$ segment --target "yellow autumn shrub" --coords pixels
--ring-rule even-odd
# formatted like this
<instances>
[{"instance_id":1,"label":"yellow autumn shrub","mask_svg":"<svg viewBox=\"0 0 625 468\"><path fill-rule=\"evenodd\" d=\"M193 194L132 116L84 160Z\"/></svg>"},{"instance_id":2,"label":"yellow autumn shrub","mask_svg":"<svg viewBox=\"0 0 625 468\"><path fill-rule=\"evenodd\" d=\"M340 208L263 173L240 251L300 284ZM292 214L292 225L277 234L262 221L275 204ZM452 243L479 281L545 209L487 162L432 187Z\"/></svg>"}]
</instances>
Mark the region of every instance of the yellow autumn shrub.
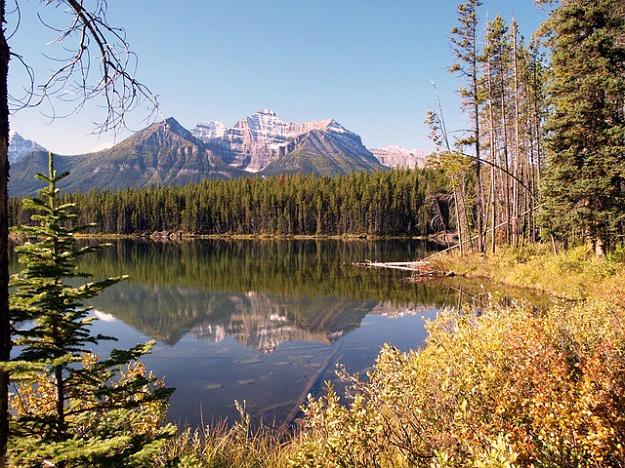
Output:
<instances>
[{"instance_id":1,"label":"yellow autumn shrub","mask_svg":"<svg viewBox=\"0 0 625 468\"><path fill-rule=\"evenodd\" d=\"M450 253L433 257L432 261L439 270L452 271L460 275L490 278L498 282L514 286L539 289L563 297L574 299L583 299L595 295L607 279L616 277L625 278L625 263L619 250L606 259L597 258L589 247L581 246L561 251L555 255L547 244L532 244L521 248L503 247L499 248L496 253L485 256L475 253L466 254L462 257Z\"/></svg>"},{"instance_id":2,"label":"yellow autumn shrub","mask_svg":"<svg viewBox=\"0 0 625 468\"><path fill-rule=\"evenodd\" d=\"M351 378L347 406L340 405L338 396L331 388L325 397L308 402L300 446L290 460L293 466L393 466L621 466L625 461L625 351L624 293L615 287L610 297L576 304L564 303L539 316L521 307L489 310L480 315L458 312L446 312L429 325L429 340L421 351L402 353L389 346L384 347L373 370L362 380Z\"/></svg>"}]
</instances>

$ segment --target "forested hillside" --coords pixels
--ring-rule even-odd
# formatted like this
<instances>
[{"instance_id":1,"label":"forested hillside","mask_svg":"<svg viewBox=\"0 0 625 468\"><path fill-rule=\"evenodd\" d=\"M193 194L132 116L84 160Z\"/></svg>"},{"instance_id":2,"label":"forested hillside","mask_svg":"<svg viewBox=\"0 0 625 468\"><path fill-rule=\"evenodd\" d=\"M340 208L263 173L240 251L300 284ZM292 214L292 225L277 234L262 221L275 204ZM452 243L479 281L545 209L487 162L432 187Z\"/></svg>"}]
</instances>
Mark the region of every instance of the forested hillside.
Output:
<instances>
[{"instance_id":1,"label":"forested hillside","mask_svg":"<svg viewBox=\"0 0 625 468\"><path fill-rule=\"evenodd\" d=\"M68 194L63 201L76 203L79 211L78 223L96 223L99 231L107 233L128 234L158 231L181 231L198 234L332 235L353 234L384 235L422 235L446 229L448 220L443 176L438 170L419 169L357 174L327 178L312 176L283 176L266 178L207 181L181 187L170 187ZM20 199L13 199L10 206L12 224L27 223L29 214L23 211Z\"/></svg>"}]
</instances>

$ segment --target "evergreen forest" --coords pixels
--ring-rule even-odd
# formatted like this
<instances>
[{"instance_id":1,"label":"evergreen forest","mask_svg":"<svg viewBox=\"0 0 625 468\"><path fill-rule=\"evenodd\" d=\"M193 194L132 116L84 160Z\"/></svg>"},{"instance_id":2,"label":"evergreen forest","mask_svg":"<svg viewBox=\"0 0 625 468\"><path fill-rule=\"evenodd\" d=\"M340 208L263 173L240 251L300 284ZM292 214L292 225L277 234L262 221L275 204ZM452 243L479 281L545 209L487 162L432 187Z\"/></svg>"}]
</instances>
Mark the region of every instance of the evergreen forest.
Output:
<instances>
[{"instance_id":1,"label":"evergreen forest","mask_svg":"<svg viewBox=\"0 0 625 468\"><path fill-rule=\"evenodd\" d=\"M447 229L449 221L448 200L444 177L439 169L415 169L353 174L348 176L323 177L311 176L281 176L265 178L245 178L221 181L207 181L194 185L127 190L116 192L94 192L65 194L62 201L75 203L78 208L77 223L85 225L93 222L101 233L135 234L158 231L182 231L186 233L217 235L229 234L272 235L339 235L414 236L423 235ZM15 225L28 222L30 213L24 210L20 199L11 199L10 214Z\"/></svg>"}]
</instances>

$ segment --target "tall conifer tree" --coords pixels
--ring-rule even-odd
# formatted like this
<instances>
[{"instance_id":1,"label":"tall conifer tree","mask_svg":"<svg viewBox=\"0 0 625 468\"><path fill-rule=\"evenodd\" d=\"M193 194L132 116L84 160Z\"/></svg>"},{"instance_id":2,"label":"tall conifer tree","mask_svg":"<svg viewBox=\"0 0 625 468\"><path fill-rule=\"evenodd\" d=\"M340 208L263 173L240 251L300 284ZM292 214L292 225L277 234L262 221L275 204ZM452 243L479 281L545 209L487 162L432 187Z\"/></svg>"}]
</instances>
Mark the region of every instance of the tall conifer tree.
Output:
<instances>
[{"instance_id":1,"label":"tall conifer tree","mask_svg":"<svg viewBox=\"0 0 625 468\"><path fill-rule=\"evenodd\" d=\"M58 175L54 167L54 159L50 153L48 175L38 174L37 178L47 183L38 196L24 201L25 208L35 213L31 218L37 225L21 227L22 234L33 240L16 249L23 268L11 278L11 286L15 288L10 307L15 334L14 343L19 351L14 359L24 367L24 363L32 363L40 369L16 386L15 394L11 401L14 416L11 426L9 459L12 466L89 466L147 466L148 461L163 440L174 434L173 426L160 427L170 390L146 372L137 360L150 351L153 343L140 344L129 350L113 350L109 358L101 360L90 351L101 339L110 339L91 332L91 307L83 305L83 301L93 297L105 288L124 279L120 277L85 283L91 275L79 269L77 259L103 246L77 247L74 235L82 227L72 226L76 217L73 204L59 203L57 183L67 174Z\"/></svg>"},{"instance_id":2,"label":"tall conifer tree","mask_svg":"<svg viewBox=\"0 0 625 468\"><path fill-rule=\"evenodd\" d=\"M556 236L565 239L581 235L593 242L597 256L603 256L607 245L614 237L615 231L625 216L625 11L622 0L561 0L544 26L544 33L552 50L551 67L548 89L552 111L547 121L548 141L548 165L545 173L543 205L545 222Z\"/></svg>"},{"instance_id":3,"label":"tall conifer tree","mask_svg":"<svg viewBox=\"0 0 625 468\"><path fill-rule=\"evenodd\" d=\"M457 61L450 68L451 72L457 73L466 80L466 84L459 90L463 101L463 106L469 113L473 126L470 137L464 142L474 146L476 162L476 183L477 187L476 206L476 222L478 251L485 252L485 244L483 224L484 219L483 194L481 171L480 121L479 117L480 109L478 55L477 33L479 21L478 16L478 9L481 5L481 0L468 0L458 5L458 18L459 26L452 29L451 34L451 44Z\"/></svg>"}]
</instances>

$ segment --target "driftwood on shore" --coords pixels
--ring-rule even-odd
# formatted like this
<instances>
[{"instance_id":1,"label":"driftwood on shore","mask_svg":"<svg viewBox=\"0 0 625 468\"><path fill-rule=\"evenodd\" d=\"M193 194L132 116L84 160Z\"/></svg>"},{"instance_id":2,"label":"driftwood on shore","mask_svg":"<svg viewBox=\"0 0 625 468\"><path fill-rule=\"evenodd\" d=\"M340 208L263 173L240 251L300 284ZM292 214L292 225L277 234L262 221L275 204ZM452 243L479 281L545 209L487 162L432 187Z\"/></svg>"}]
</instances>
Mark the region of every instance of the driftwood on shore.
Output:
<instances>
[{"instance_id":1,"label":"driftwood on shore","mask_svg":"<svg viewBox=\"0 0 625 468\"><path fill-rule=\"evenodd\" d=\"M147 237L153 240L182 240L184 235L183 231L157 231L150 233L144 233L143 237Z\"/></svg>"},{"instance_id":2,"label":"driftwood on shore","mask_svg":"<svg viewBox=\"0 0 625 468\"><path fill-rule=\"evenodd\" d=\"M400 270L413 272L414 276L423 277L436 277L455 276L453 272L445 272L436 268L432 263L423 260L419 261L405 262L375 262L368 260L361 263L355 263L356 266L371 268L380 268Z\"/></svg>"}]
</instances>

